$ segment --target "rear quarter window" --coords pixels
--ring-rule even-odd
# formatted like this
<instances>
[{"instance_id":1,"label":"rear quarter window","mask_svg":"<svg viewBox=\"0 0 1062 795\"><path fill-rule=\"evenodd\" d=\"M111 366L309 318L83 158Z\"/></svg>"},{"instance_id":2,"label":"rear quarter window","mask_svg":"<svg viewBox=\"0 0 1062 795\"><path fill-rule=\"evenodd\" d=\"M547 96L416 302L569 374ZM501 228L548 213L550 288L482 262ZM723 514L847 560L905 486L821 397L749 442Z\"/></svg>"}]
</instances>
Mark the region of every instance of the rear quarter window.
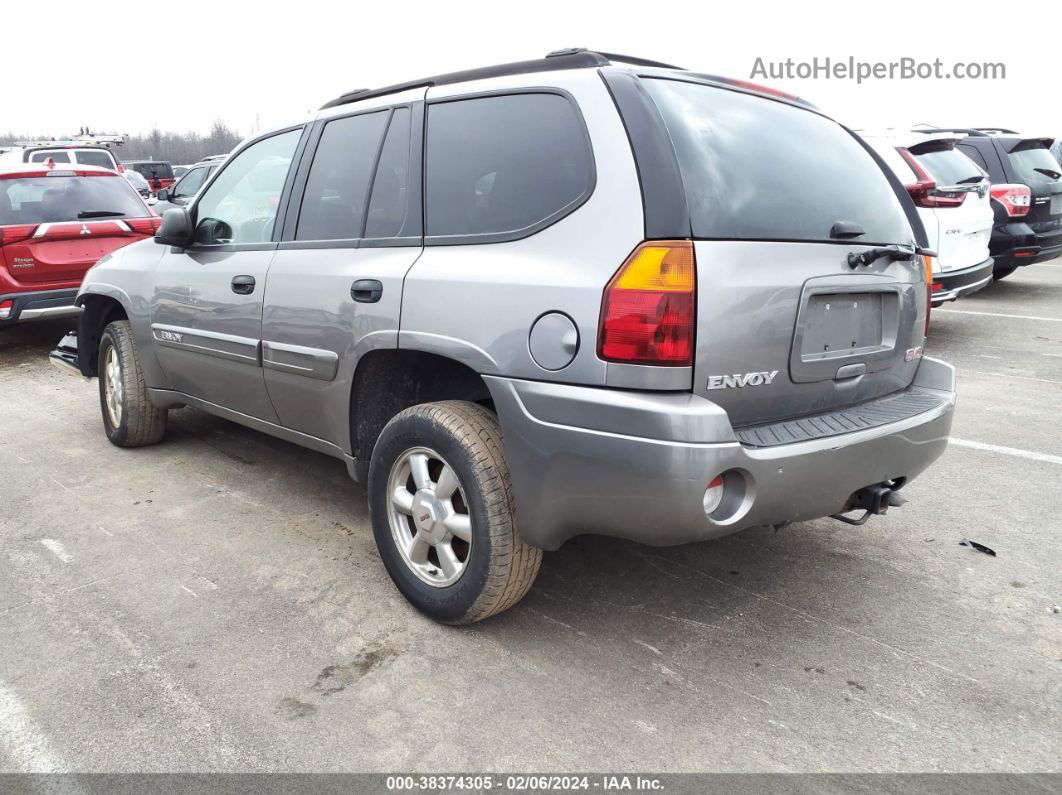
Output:
<instances>
[{"instance_id":1,"label":"rear quarter window","mask_svg":"<svg viewBox=\"0 0 1062 795\"><path fill-rule=\"evenodd\" d=\"M914 236L901 206L883 171L858 140L837 123L814 112L779 102L717 87L666 79L645 79L645 85L661 111L675 147L690 210L693 235L698 238L811 241L830 241L830 230L838 220L860 224L866 233L857 239L860 244L910 243Z\"/></svg>"},{"instance_id":2,"label":"rear quarter window","mask_svg":"<svg viewBox=\"0 0 1062 795\"><path fill-rule=\"evenodd\" d=\"M567 97L551 93L521 93L438 102L428 106L425 174L425 233L429 243L488 242L527 236L562 218L583 203L593 189L594 167L587 133L579 111Z\"/></svg>"}]
</instances>

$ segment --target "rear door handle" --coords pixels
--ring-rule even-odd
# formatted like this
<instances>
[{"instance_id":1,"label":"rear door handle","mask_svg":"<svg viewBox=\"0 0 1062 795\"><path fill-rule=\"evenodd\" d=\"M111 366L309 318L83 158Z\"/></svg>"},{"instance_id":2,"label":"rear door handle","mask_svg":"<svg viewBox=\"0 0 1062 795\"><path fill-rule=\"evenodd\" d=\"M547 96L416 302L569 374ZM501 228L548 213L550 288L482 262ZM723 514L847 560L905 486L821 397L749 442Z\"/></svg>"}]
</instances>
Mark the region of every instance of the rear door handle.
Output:
<instances>
[{"instance_id":1,"label":"rear door handle","mask_svg":"<svg viewBox=\"0 0 1062 795\"><path fill-rule=\"evenodd\" d=\"M361 279L354 282L351 288L351 295L354 301L365 303L373 303L377 302L381 299L383 287L380 281L373 279Z\"/></svg>"},{"instance_id":2,"label":"rear door handle","mask_svg":"<svg viewBox=\"0 0 1062 795\"><path fill-rule=\"evenodd\" d=\"M238 275L233 277L231 284L232 291L237 294L246 295L253 293L256 283L254 277L249 275Z\"/></svg>"}]
</instances>

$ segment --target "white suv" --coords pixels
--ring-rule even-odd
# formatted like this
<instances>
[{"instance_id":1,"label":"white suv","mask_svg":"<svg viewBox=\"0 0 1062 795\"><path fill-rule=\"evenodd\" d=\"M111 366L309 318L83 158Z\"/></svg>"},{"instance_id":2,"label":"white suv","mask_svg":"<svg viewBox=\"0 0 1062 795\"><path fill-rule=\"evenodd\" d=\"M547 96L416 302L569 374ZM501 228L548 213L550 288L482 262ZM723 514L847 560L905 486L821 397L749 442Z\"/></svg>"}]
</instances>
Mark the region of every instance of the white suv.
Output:
<instances>
[{"instance_id":1,"label":"white suv","mask_svg":"<svg viewBox=\"0 0 1062 795\"><path fill-rule=\"evenodd\" d=\"M880 134L861 134L889 166L907 189L917 208L928 238L929 246L937 255L933 260L932 303L935 307L979 290L991 281L993 269L989 246L994 218L991 206L990 183L985 172L955 146L966 135L959 133L933 133L888 131Z\"/></svg>"}]
</instances>

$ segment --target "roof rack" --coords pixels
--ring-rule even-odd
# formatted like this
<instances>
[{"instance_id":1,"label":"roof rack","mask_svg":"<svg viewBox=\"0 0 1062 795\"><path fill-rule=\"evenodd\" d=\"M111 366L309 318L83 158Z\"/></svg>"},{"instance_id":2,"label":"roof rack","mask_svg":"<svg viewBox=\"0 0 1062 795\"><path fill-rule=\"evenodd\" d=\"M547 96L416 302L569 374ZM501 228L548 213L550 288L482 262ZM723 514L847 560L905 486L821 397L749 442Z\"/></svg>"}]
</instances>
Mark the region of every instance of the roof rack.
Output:
<instances>
[{"instance_id":1,"label":"roof rack","mask_svg":"<svg viewBox=\"0 0 1062 795\"><path fill-rule=\"evenodd\" d=\"M579 68L597 68L617 63L658 68L681 69L673 65L647 59L589 50L585 48L568 48L551 52L545 58L515 62L454 72L418 79L376 89L363 88L345 93L322 106L322 110L370 98L399 92L411 89L458 83L495 77Z\"/></svg>"},{"instance_id":2,"label":"roof rack","mask_svg":"<svg viewBox=\"0 0 1062 795\"><path fill-rule=\"evenodd\" d=\"M1009 134L1017 135L1020 134L1018 131L1000 127L979 127L974 129L984 133Z\"/></svg>"},{"instance_id":3,"label":"roof rack","mask_svg":"<svg viewBox=\"0 0 1062 795\"><path fill-rule=\"evenodd\" d=\"M95 146L108 148L112 146L120 146L126 142L126 134L90 134L81 134L63 139L44 139L33 141L24 141L16 142L15 146L27 148L38 147L60 147L69 148L79 146Z\"/></svg>"}]
</instances>

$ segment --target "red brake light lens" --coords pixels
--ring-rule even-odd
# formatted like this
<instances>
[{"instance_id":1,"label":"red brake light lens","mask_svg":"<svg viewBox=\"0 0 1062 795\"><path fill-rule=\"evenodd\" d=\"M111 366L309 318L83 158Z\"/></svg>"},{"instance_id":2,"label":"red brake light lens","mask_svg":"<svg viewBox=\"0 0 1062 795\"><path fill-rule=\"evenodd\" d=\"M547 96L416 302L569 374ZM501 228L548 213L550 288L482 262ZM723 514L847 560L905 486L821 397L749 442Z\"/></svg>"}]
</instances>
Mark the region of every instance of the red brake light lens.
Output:
<instances>
[{"instance_id":1,"label":"red brake light lens","mask_svg":"<svg viewBox=\"0 0 1062 795\"><path fill-rule=\"evenodd\" d=\"M31 238L38 227L35 225L13 225L0 227L0 245L16 242Z\"/></svg>"},{"instance_id":2,"label":"red brake light lens","mask_svg":"<svg viewBox=\"0 0 1062 795\"><path fill-rule=\"evenodd\" d=\"M608 361L669 366L691 366L693 358L696 284L694 251L691 241L651 241L640 244L627 259L606 287L603 298L598 341L598 355Z\"/></svg>"},{"instance_id":3,"label":"red brake light lens","mask_svg":"<svg viewBox=\"0 0 1062 795\"><path fill-rule=\"evenodd\" d=\"M149 235L153 235L161 225L162 217L152 217L150 218L127 218L122 220L135 232Z\"/></svg>"},{"instance_id":4,"label":"red brake light lens","mask_svg":"<svg viewBox=\"0 0 1062 795\"><path fill-rule=\"evenodd\" d=\"M1000 203L1011 217L1022 217L1028 214L1031 204L1031 190L1027 185L1019 184L993 184L991 188L991 197Z\"/></svg>"}]
</instances>

